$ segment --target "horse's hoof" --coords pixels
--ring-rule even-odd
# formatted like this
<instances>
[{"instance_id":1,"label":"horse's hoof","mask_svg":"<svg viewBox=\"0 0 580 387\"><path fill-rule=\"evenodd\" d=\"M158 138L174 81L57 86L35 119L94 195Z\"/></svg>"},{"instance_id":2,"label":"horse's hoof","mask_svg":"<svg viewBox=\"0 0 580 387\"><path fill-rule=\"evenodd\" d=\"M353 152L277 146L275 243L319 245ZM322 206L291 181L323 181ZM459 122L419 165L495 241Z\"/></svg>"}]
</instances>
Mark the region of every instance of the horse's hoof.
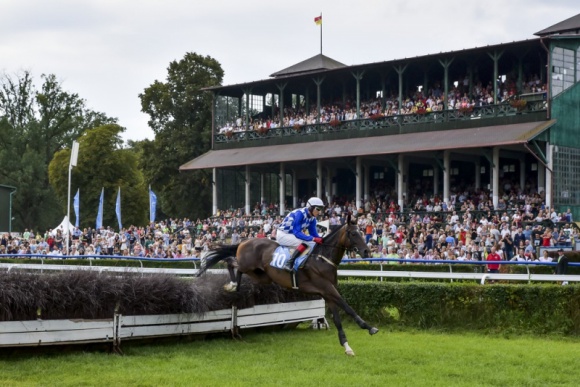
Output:
<instances>
[{"instance_id":1,"label":"horse's hoof","mask_svg":"<svg viewBox=\"0 0 580 387\"><path fill-rule=\"evenodd\" d=\"M349 356L355 356L354 352L348 344L346 341L343 345L345 349L345 354Z\"/></svg>"},{"instance_id":2,"label":"horse's hoof","mask_svg":"<svg viewBox=\"0 0 580 387\"><path fill-rule=\"evenodd\" d=\"M371 327L371 329L369 329L369 334L372 335L376 334L379 330L376 328L375 327Z\"/></svg>"}]
</instances>

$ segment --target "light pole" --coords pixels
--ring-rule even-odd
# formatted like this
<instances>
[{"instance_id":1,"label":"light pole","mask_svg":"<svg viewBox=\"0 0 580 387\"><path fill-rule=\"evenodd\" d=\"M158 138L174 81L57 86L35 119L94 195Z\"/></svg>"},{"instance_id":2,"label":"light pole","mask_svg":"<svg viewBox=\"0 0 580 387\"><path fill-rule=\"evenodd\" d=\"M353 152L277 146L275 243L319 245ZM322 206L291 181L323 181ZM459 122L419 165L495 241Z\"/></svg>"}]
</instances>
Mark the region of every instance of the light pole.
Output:
<instances>
[{"instance_id":1,"label":"light pole","mask_svg":"<svg viewBox=\"0 0 580 387\"><path fill-rule=\"evenodd\" d=\"M77 141L73 141L70 160L69 164L68 177L68 183L67 206L67 220L66 227L67 231L66 238L66 255L70 254L69 253L70 227L70 210L71 180L71 176L72 168L77 165L79 147L79 143Z\"/></svg>"}]
</instances>

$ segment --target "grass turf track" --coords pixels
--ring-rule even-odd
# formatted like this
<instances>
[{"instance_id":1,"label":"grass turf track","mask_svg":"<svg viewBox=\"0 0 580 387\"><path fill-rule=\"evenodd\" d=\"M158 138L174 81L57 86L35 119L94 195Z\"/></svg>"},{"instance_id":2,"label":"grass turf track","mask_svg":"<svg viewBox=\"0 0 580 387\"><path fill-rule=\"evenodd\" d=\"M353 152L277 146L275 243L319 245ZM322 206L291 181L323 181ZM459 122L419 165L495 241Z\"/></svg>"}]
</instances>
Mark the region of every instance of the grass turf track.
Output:
<instances>
[{"instance_id":1,"label":"grass turf track","mask_svg":"<svg viewBox=\"0 0 580 387\"><path fill-rule=\"evenodd\" d=\"M328 331L309 330L305 324L295 330L260 332L246 332L242 341L234 341L228 337L157 344L141 344L125 341L122 345L125 356L112 355L101 351L82 352L78 346L71 351L53 350L40 352L4 350L0 352L0 386L276 386L553 386L577 386L580 379L580 338L503 336L415 331L389 331L388 327L382 327L379 333L373 336L349 323L345 328L356 357L347 357L339 345L334 327Z\"/></svg>"}]
</instances>

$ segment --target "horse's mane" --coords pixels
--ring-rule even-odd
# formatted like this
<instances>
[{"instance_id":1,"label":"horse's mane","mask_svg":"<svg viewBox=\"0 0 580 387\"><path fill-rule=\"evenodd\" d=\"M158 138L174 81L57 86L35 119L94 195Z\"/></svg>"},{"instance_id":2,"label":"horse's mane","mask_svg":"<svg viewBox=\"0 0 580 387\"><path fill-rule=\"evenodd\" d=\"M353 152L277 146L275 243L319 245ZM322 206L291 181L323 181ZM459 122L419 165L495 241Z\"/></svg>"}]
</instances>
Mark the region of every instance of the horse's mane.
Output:
<instances>
[{"instance_id":1,"label":"horse's mane","mask_svg":"<svg viewBox=\"0 0 580 387\"><path fill-rule=\"evenodd\" d=\"M332 230L326 235L325 234L324 239L330 238L332 236L337 233L338 233L338 231L348 223L344 223L346 224L340 225L340 227L337 227Z\"/></svg>"}]
</instances>

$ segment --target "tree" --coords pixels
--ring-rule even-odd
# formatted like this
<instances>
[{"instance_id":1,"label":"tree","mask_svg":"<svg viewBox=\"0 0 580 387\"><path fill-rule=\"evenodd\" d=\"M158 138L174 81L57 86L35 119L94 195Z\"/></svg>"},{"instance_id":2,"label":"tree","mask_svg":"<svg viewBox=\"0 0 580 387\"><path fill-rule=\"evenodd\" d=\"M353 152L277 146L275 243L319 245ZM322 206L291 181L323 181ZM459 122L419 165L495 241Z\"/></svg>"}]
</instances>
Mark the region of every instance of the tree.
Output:
<instances>
[{"instance_id":1,"label":"tree","mask_svg":"<svg viewBox=\"0 0 580 387\"><path fill-rule=\"evenodd\" d=\"M142 142L140 146L141 152L140 164L144 172L146 181L150 182L157 194L162 211L170 217L195 217L209 215L211 206L211 178L202 171L179 173L179 166L202 154L210 149L212 123L211 116L212 96L201 88L220 85L223 78L223 71L220 64L213 58L192 53L188 53L179 61L170 62L166 83L156 81L139 95L143 112L150 116L149 125L156 134L155 140Z\"/></svg>"},{"instance_id":2,"label":"tree","mask_svg":"<svg viewBox=\"0 0 580 387\"><path fill-rule=\"evenodd\" d=\"M17 187L13 202L14 230L22 230L26 227L42 231L61 222L66 205L55 194L48 181L48 165L56 152L71 145L73 139L94 125L116 122L116 119L106 117L103 113L96 113L86 108L85 103L78 95L64 91L54 75L41 75L43 81L40 91L36 91L31 74L26 72L14 77L5 75L0 78L0 123L0 182Z\"/></svg>"},{"instance_id":3,"label":"tree","mask_svg":"<svg viewBox=\"0 0 580 387\"><path fill-rule=\"evenodd\" d=\"M78 139L79 145L79 153L77 166L73 168L71 179L71 192L75 192L80 187L80 223L82 227L94 227L97 214L101 191L104 187L105 195L103 218L103 225L116 228L117 223L115 210L116 196L120 186L121 192L122 222L124 227L131 225L143 225L147 223L148 215L148 196L142 173L138 170L138 155L131 149L122 148L123 141L119 135L124 129L115 123L88 130ZM56 153L49 167L50 182L59 198L65 202L68 189L68 169L71 149L65 149Z\"/></svg>"}]
</instances>

